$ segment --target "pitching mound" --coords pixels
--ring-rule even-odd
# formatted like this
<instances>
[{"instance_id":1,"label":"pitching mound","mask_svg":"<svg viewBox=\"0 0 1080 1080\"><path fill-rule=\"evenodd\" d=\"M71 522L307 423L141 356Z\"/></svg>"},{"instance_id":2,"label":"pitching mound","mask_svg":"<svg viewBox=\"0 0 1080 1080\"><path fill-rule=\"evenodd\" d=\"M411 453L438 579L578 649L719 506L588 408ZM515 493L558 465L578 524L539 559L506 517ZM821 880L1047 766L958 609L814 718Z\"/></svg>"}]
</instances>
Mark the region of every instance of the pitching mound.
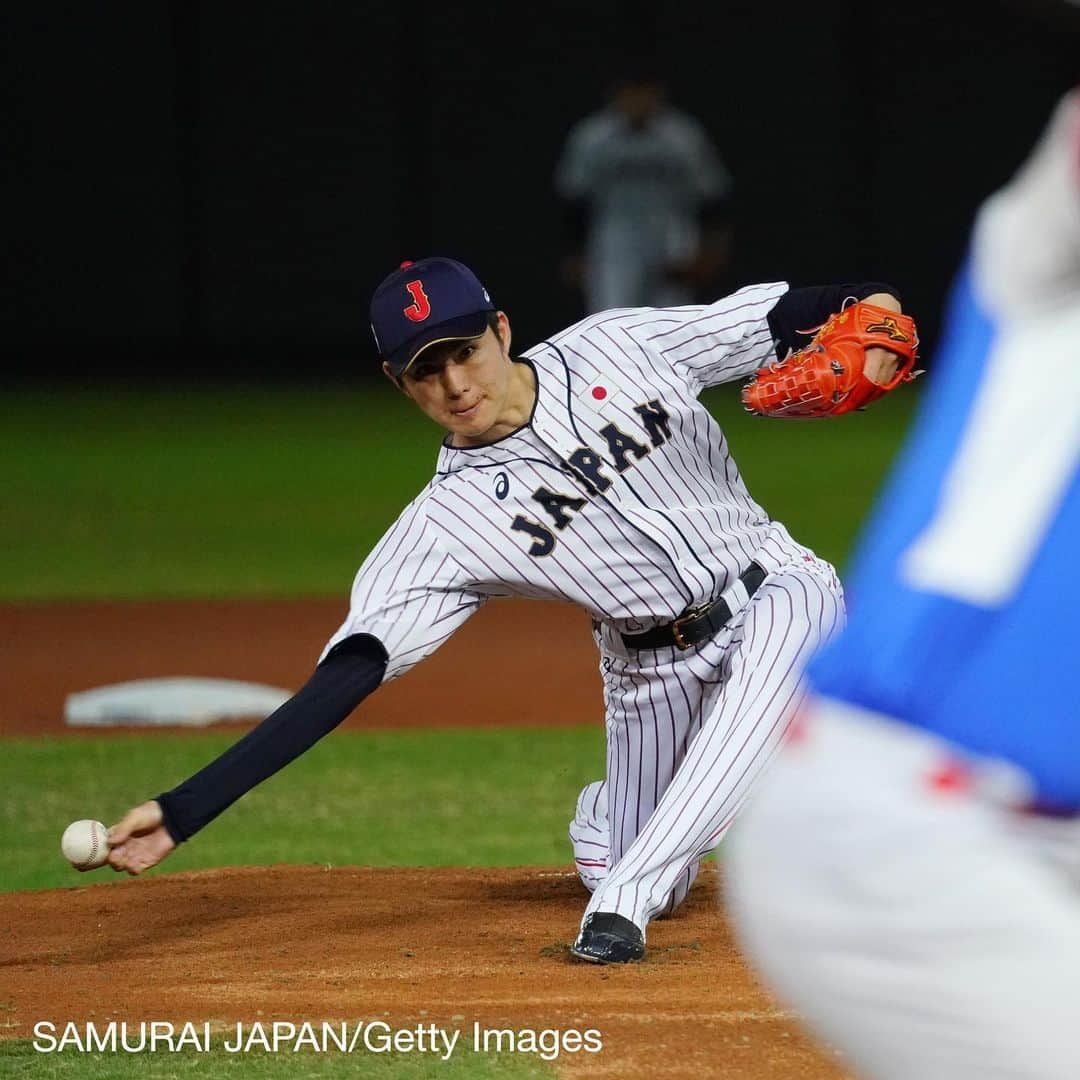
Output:
<instances>
[{"instance_id":1,"label":"pitching mound","mask_svg":"<svg viewBox=\"0 0 1080 1080\"><path fill-rule=\"evenodd\" d=\"M570 869L384 869L281 866L197 872L54 891L0 895L6 1036L29 1039L35 1022L182 1021L208 1021L232 1027L238 1021L384 1020L396 1027L432 1023L470 1035L474 1021L495 1028L599 1029L603 1051L560 1055L558 1070L568 1076L839 1078L842 1074L756 984L736 953L728 924L717 908L718 874L710 867L677 917L650 926L647 960L631 967L597 967L572 961L566 949L583 909L584 892Z\"/></svg>"}]
</instances>

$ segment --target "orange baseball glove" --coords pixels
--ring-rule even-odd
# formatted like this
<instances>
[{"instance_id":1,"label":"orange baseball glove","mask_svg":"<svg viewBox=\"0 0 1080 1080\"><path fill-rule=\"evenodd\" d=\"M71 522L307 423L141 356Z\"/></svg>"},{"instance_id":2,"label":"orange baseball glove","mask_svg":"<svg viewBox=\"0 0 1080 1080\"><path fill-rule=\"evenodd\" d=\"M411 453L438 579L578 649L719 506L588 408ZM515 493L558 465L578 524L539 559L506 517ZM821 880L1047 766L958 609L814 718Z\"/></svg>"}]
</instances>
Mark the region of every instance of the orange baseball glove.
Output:
<instances>
[{"instance_id":1,"label":"orange baseball glove","mask_svg":"<svg viewBox=\"0 0 1080 1080\"><path fill-rule=\"evenodd\" d=\"M912 317L864 302L856 302L833 315L819 328L809 345L781 361L765 366L756 373L742 390L742 400L748 412L775 417L815 417L840 415L866 406L904 382L911 382L920 373L913 371L918 343L916 328ZM897 354L902 360L894 377L886 384L875 383L864 374L865 350L874 347L885 348Z\"/></svg>"}]
</instances>

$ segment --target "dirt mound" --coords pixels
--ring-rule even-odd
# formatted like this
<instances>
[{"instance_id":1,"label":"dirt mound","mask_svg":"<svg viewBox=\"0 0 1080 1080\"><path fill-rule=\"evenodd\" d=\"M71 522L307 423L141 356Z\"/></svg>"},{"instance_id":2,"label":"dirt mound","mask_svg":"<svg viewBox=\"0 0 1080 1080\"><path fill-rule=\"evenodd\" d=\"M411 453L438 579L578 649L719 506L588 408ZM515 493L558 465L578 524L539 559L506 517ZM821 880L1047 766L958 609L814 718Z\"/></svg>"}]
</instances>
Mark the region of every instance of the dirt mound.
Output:
<instances>
[{"instance_id":1,"label":"dirt mound","mask_svg":"<svg viewBox=\"0 0 1080 1080\"><path fill-rule=\"evenodd\" d=\"M646 961L618 969L580 964L570 958L566 947L582 913L585 893L570 869L387 869L280 866L186 873L54 891L0 895L3 934L4 1036L28 1039L36 1021L74 1022L211 1021L224 1039L237 1022L384 1020L395 1028L432 1023L471 1036L473 1023L507 1029L599 1029L604 1047L599 1053L562 1053L558 1071L569 1076L838 1078L842 1075L761 989L740 960L717 902L718 873L710 867L676 917L651 924Z\"/></svg>"}]
</instances>

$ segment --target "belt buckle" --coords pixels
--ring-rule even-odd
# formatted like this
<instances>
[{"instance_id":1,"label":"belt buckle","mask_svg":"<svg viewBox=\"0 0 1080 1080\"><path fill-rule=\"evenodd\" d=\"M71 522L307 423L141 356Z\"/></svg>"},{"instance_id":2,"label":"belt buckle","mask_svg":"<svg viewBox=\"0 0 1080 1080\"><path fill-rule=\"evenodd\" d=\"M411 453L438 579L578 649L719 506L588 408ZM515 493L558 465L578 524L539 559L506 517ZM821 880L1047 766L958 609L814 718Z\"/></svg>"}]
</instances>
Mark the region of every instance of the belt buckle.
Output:
<instances>
[{"instance_id":1,"label":"belt buckle","mask_svg":"<svg viewBox=\"0 0 1080 1080\"><path fill-rule=\"evenodd\" d=\"M670 624L673 638L677 647L684 651L693 647L693 643L686 642L682 635L682 627L688 622L698 618L710 607L712 601L707 601L686 612Z\"/></svg>"}]
</instances>

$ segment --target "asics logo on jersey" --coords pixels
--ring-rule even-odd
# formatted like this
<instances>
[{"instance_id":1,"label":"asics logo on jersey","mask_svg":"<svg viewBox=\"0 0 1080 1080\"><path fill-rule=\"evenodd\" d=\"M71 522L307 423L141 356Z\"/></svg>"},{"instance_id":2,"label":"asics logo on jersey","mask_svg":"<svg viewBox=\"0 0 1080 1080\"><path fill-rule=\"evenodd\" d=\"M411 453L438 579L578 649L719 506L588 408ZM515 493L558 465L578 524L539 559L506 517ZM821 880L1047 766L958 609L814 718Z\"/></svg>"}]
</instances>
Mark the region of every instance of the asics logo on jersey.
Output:
<instances>
[{"instance_id":1,"label":"asics logo on jersey","mask_svg":"<svg viewBox=\"0 0 1080 1080\"><path fill-rule=\"evenodd\" d=\"M589 496L600 494L612 486L613 480L605 471L613 469L620 475L671 437L670 415L657 398L633 408L639 417L648 439L646 443L623 431L614 423L605 424L598 432L606 441L608 457L603 457L587 446L578 447L565 459L566 470L580 482ZM530 496L541 506L556 531L562 531L573 521L573 515L585 507L587 499L553 491L541 485ZM553 552L556 542L555 533L547 525L518 513L511 524L512 531L525 533L533 539L528 553L534 557L543 557Z\"/></svg>"},{"instance_id":2,"label":"asics logo on jersey","mask_svg":"<svg viewBox=\"0 0 1080 1080\"><path fill-rule=\"evenodd\" d=\"M413 303L403 309L403 314L412 321L417 322L425 320L431 313L430 301L426 294L421 280L416 279L406 283L406 288L413 299Z\"/></svg>"},{"instance_id":3,"label":"asics logo on jersey","mask_svg":"<svg viewBox=\"0 0 1080 1080\"><path fill-rule=\"evenodd\" d=\"M495 483L495 495L500 500L505 499L509 491L509 481L508 476L505 472L501 472L496 476Z\"/></svg>"}]
</instances>

